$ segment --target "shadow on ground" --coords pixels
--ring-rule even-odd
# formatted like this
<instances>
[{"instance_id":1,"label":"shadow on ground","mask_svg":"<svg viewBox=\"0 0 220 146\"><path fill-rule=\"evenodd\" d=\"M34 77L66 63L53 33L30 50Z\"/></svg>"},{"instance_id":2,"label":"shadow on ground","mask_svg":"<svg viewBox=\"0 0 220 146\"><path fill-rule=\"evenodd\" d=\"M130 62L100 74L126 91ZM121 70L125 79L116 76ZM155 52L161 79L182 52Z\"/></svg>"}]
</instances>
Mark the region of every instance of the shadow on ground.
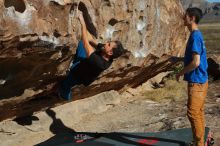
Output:
<instances>
[{"instance_id":1,"label":"shadow on ground","mask_svg":"<svg viewBox=\"0 0 220 146\"><path fill-rule=\"evenodd\" d=\"M190 129L185 129L178 131L173 131L167 132L165 135L163 132L159 133L95 133L77 132L74 130L65 126L63 122L59 119L56 118L56 113L52 110L47 108L46 113L53 119L53 123L50 126L50 130L54 135L54 136L47 140L43 142L36 145L34 146L46 146L50 145L57 146L68 146L72 145L91 146L114 146L118 145L123 146L129 145L142 146L148 146L156 144L160 144L165 146L167 145L172 146L185 146L187 140L191 140L191 134L189 134L183 138L182 137L182 134L189 133ZM176 137L174 137L179 133L183 133L178 135L180 135L181 138Z\"/></svg>"}]
</instances>

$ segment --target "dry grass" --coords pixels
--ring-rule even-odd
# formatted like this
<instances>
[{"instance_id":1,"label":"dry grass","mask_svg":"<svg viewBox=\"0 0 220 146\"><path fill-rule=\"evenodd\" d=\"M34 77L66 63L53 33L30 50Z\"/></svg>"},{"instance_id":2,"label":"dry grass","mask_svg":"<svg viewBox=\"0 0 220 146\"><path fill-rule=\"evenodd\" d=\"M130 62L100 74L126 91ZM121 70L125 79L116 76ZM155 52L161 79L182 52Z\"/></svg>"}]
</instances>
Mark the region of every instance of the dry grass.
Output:
<instances>
[{"instance_id":1,"label":"dry grass","mask_svg":"<svg viewBox=\"0 0 220 146\"><path fill-rule=\"evenodd\" d=\"M220 23L220 19L202 19L200 23L201 24L209 24L216 23Z\"/></svg>"},{"instance_id":2,"label":"dry grass","mask_svg":"<svg viewBox=\"0 0 220 146\"><path fill-rule=\"evenodd\" d=\"M220 38L220 22L216 21L217 22L209 22L203 23L199 26L201 31L203 32L205 42L207 50L207 54L209 55L216 54L220 54L220 44L219 46Z\"/></svg>"},{"instance_id":3,"label":"dry grass","mask_svg":"<svg viewBox=\"0 0 220 146\"><path fill-rule=\"evenodd\" d=\"M146 99L148 99L159 102L161 102L165 99L169 99L173 101L180 101L186 98L187 96L187 89L186 82L183 81L179 82L170 79L165 82L165 86L163 88L159 88L152 91L148 91L144 93L144 97L145 95Z\"/></svg>"}]
</instances>

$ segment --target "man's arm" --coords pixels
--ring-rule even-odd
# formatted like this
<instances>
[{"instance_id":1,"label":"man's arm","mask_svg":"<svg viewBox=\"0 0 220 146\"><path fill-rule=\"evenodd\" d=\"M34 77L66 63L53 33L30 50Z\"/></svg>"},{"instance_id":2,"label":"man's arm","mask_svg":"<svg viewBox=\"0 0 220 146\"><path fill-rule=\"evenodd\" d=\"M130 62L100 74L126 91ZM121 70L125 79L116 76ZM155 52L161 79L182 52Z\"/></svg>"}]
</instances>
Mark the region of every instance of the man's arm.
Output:
<instances>
[{"instance_id":1,"label":"man's arm","mask_svg":"<svg viewBox=\"0 0 220 146\"><path fill-rule=\"evenodd\" d=\"M193 53L192 56L193 59L191 63L182 69L176 76L176 80L179 81L180 76L183 76L184 74L189 72L197 68L200 64L200 55L196 53Z\"/></svg>"},{"instance_id":2,"label":"man's arm","mask_svg":"<svg viewBox=\"0 0 220 146\"><path fill-rule=\"evenodd\" d=\"M83 45L86 50L87 57L89 57L94 51L93 47L90 45L89 40L87 34L88 36L87 31L86 25L82 14L83 13L79 13L79 19L81 24L82 32L82 39Z\"/></svg>"}]
</instances>

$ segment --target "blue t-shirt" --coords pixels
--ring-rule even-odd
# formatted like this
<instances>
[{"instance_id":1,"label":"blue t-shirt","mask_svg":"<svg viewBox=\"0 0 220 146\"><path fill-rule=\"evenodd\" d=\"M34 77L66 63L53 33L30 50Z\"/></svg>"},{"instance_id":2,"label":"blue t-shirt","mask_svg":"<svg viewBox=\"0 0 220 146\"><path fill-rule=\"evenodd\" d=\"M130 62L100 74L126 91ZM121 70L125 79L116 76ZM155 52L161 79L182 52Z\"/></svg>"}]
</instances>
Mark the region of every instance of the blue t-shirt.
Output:
<instances>
[{"instance_id":1,"label":"blue t-shirt","mask_svg":"<svg viewBox=\"0 0 220 146\"><path fill-rule=\"evenodd\" d=\"M200 55L200 65L195 69L190 72L184 74L184 80L189 82L192 83L204 83L208 80L208 76L207 69L208 67L206 55L206 49L203 38L202 33L198 30L196 30L191 33L191 34L188 41L185 53L184 62L184 66L185 66L189 65L192 61L193 60L192 55L194 53L196 53Z\"/></svg>"}]
</instances>

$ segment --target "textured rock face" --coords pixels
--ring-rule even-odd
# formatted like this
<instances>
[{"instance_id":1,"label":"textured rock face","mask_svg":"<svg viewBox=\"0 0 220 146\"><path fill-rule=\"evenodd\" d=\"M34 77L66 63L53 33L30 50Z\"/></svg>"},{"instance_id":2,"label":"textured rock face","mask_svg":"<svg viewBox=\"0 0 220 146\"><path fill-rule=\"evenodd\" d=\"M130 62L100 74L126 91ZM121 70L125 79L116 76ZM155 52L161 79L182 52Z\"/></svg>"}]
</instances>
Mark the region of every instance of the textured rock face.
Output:
<instances>
[{"instance_id":1,"label":"textured rock face","mask_svg":"<svg viewBox=\"0 0 220 146\"><path fill-rule=\"evenodd\" d=\"M57 82L68 72L69 65L76 48L78 40L80 39L80 25L75 13L78 5L83 12L86 23L89 30L101 43L110 40L119 40L123 43L125 48L131 52L120 58L93 83L89 87L78 86L74 88L74 100L94 95L104 91L113 90L123 90L127 87L136 87L157 74L170 68L173 63L169 62L169 57L166 55L174 55L178 56L182 55L184 51L187 34L184 27L182 18L183 10L181 4L178 0L123 0L119 1L111 0L81 0L81 2L74 0L16 0L6 1L0 0L0 84L0 106L0 120L10 117L23 115L22 109L26 113L35 111L47 106L54 105L58 101L43 95L48 95ZM29 107L25 107L28 103ZM32 106L29 102L33 103Z\"/></svg>"},{"instance_id":2,"label":"textured rock face","mask_svg":"<svg viewBox=\"0 0 220 146\"><path fill-rule=\"evenodd\" d=\"M178 2L168 1L157 1L133 0L116 2L116 1L111 0L106 1L98 0L93 1L85 0L83 2L85 7L82 6L85 12L89 12L85 15L87 22L89 28L93 34L97 34L100 40L118 39L122 40L128 50L132 51L135 56L146 56L150 53L160 56L165 53L175 52L176 49L183 45L178 35L182 36L183 34L181 15L182 11ZM22 46L23 42L40 40L46 43L50 43L54 46L57 46L70 43L76 44L79 36L79 24L75 16L74 10L78 1L67 1L57 0L55 1L51 0L39 1L31 0L27 1L19 0L13 0L14 3L8 4L7 0L5 3L1 0L1 23L1 39L3 48L21 47L16 56L20 53L24 54L27 46ZM1 50L1 57L4 57L5 52ZM17 41L13 43L7 42L12 39ZM170 26L175 25L175 28ZM168 31L170 34L166 35Z\"/></svg>"}]
</instances>

